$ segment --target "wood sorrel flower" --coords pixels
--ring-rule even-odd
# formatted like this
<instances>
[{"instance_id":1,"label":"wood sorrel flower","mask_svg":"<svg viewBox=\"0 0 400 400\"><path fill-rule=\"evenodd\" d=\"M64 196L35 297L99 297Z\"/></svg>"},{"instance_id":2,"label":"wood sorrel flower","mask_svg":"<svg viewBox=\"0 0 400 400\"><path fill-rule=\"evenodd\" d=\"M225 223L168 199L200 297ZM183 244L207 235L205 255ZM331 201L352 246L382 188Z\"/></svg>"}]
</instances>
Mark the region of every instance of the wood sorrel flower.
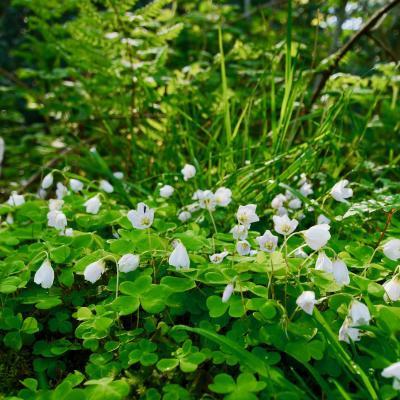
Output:
<instances>
[{"instance_id":1,"label":"wood sorrel flower","mask_svg":"<svg viewBox=\"0 0 400 400\"><path fill-rule=\"evenodd\" d=\"M400 239L393 239L389 241L383 246L383 251L385 255L385 256L394 261L397 261L400 257Z\"/></svg>"},{"instance_id":2,"label":"wood sorrel flower","mask_svg":"<svg viewBox=\"0 0 400 400\"><path fill-rule=\"evenodd\" d=\"M179 241L178 241L173 244L174 245L174 249L171 254L169 258L169 265L174 266L178 271L181 267L184 271L190 268L190 259L186 249L184 245Z\"/></svg>"},{"instance_id":3,"label":"wood sorrel flower","mask_svg":"<svg viewBox=\"0 0 400 400\"><path fill-rule=\"evenodd\" d=\"M189 164L185 164L182 170L181 171L184 180L186 181L194 177L196 173L196 169L193 165Z\"/></svg>"},{"instance_id":4,"label":"wood sorrel flower","mask_svg":"<svg viewBox=\"0 0 400 400\"><path fill-rule=\"evenodd\" d=\"M295 219L291 219L286 215L282 215L284 216L273 216L274 226L275 231L278 233L286 236L294 232L298 225L298 221Z\"/></svg>"},{"instance_id":5,"label":"wood sorrel flower","mask_svg":"<svg viewBox=\"0 0 400 400\"><path fill-rule=\"evenodd\" d=\"M347 202L346 198L349 198L353 196L353 190L350 188L345 187L349 184L349 181L345 179L338 182L332 187L331 192L330 192L332 197L336 200L340 202Z\"/></svg>"},{"instance_id":6,"label":"wood sorrel flower","mask_svg":"<svg viewBox=\"0 0 400 400\"><path fill-rule=\"evenodd\" d=\"M38 270L36 272L34 276L34 282L39 285L46 289L51 287L53 285L54 279L54 271L49 260L47 258L42 264Z\"/></svg>"},{"instance_id":7,"label":"wood sorrel flower","mask_svg":"<svg viewBox=\"0 0 400 400\"><path fill-rule=\"evenodd\" d=\"M88 282L94 283L98 280L99 280L101 276L105 271L105 264L103 260L99 260L90 264L85 268L84 272L84 276L85 280L90 281Z\"/></svg>"},{"instance_id":8,"label":"wood sorrel flower","mask_svg":"<svg viewBox=\"0 0 400 400\"><path fill-rule=\"evenodd\" d=\"M149 208L145 203L142 202L137 205L137 210L130 210L127 215L127 216L134 228L139 229L145 229L149 228L152 224L154 219L154 209Z\"/></svg>"},{"instance_id":9,"label":"wood sorrel flower","mask_svg":"<svg viewBox=\"0 0 400 400\"><path fill-rule=\"evenodd\" d=\"M264 234L262 236L258 236L256 239L259 245L261 250L270 253L274 252L276 248L278 241L278 237L274 235L269 231L271 230L266 230Z\"/></svg>"},{"instance_id":10,"label":"wood sorrel flower","mask_svg":"<svg viewBox=\"0 0 400 400\"><path fill-rule=\"evenodd\" d=\"M99 195L97 193L97 195L91 198L84 203L84 204L86 208L86 212L92 214L96 214L98 213L102 203L101 203Z\"/></svg>"},{"instance_id":11,"label":"wood sorrel flower","mask_svg":"<svg viewBox=\"0 0 400 400\"><path fill-rule=\"evenodd\" d=\"M303 232L304 237L307 245L314 250L318 250L325 246L331 236L329 231L331 226L327 224L319 224L321 225L316 225Z\"/></svg>"},{"instance_id":12,"label":"wood sorrel flower","mask_svg":"<svg viewBox=\"0 0 400 400\"><path fill-rule=\"evenodd\" d=\"M297 298L296 303L303 311L310 315L312 315L314 307L316 303L315 293L312 291L305 291Z\"/></svg>"}]
</instances>

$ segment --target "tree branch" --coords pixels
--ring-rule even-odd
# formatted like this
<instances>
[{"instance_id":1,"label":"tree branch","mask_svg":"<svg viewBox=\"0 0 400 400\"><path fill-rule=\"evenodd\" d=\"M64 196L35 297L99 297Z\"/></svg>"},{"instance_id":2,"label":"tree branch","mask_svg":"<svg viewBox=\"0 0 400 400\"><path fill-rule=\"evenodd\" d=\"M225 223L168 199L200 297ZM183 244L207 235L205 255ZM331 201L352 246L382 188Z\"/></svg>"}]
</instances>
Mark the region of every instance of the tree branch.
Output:
<instances>
[{"instance_id":1,"label":"tree branch","mask_svg":"<svg viewBox=\"0 0 400 400\"><path fill-rule=\"evenodd\" d=\"M322 74L321 78L317 87L313 93L310 103L308 108L311 108L318 98L320 94L324 88L327 81L332 74L337 68L340 62L347 53L359 40L363 35L368 33L384 15L397 5L400 3L400 0L392 0L380 9L376 11L360 29L337 51L333 61L330 65Z\"/></svg>"}]
</instances>

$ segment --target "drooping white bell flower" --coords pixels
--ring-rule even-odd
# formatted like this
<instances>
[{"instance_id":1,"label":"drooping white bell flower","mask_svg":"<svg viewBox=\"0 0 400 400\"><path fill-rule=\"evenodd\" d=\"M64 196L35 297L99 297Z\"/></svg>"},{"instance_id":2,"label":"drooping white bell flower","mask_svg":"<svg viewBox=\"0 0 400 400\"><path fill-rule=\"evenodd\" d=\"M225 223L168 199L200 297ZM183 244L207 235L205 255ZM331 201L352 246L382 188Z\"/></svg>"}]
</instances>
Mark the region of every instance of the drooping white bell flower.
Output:
<instances>
[{"instance_id":1,"label":"drooping white bell flower","mask_svg":"<svg viewBox=\"0 0 400 400\"><path fill-rule=\"evenodd\" d=\"M400 239L393 239L389 241L383 246L383 252L385 256L394 261L397 261L400 257Z\"/></svg>"},{"instance_id":2,"label":"drooping white bell flower","mask_svg":"<svg viewBox=\"0 0 400 400\"><path fill-rule=\"evenodd\" d=\"M299 209L301 208L302 204L301 200L297 198L293 198L295 199L290 200L289 204L288 202L288 207L294 210Z\"/></svg>"},{"instance_id":3,"label":"drooping white bell flower","mask_svg":"<svg viewBox=\"0 0 400 400\"><path fill-rule=\"evenodd\" d=\"M3 138L3 137L0 136L0 167L2 163L4 158L5 148L5 142Z\"/></svg>"},{"instance_id":4,"label":"drooping white bell flower","mask_svg":"<svg viewBox=\"0 0 400 400\"><path fill-rule=\"evenodd\" d=\"M317 301L316 302L315 293L312 291L305 291L297 298L296 303L303 311L310 315L312 315L314 307Z\"/></svg>"},{"instance_id":5,"label":"drooping white bell flower","mask_svg":"<svg viewBox=\"0 0 400 400\"><path fill-rule=\"evenodd\" d=\"M191 217L192 216L190 212L188 211L183 211L179 213L178 218L181 222L185 222L189 220Z\"/></svg>"},{"instance_id":6,"label":"drooping white bell flower","mask_svg":"<svg viewBox=\"0 0 400 400\"><path fill-rule=\"evenodd\" d=\"M222 301L223 303L227 303L232 295L234 291L234 287L233 283L229 283L225 288L222 295Z\"/></svg>"},{"instance_id":7,"label":"drooping white bell flower","mask_svg":"<svg viewBox=\"0 0 400 400\"><path fill-rule=\"evenodd\" d=\"M64 236L71 237L72 237L74 232L72 228L67 228L66 230L65 228Z\"/></svg>"},{"instance_id":8,"label":"drooping white bell flower","mask_svg":"<svg viewBox=\"0 0 400 400\"><path fill-rule=\"evenodd\" d=\"M124 176L123 172L119 171L117 171L113 173L113 176L117 179L121 180L125 177Z\"/></svg>"},{"instance_id":9,"label":"drooping white bell flower","mask_svg":"<svg viewBox=\"0 0 400 400\"><path fill-rule=\"evenodd\" d=\"M148 207L145 203L141 202L138 205L136 210L130 210L127 215L127 216L134 228L139 229L145 229L149 228L152 224L154 219L154 209Z\"/></svg>"},{"instance_id":10,"label":"drooping white bell flower","mask_svg":"<svg viewBox=\"0 0 400 400\"><path fill-rule=\"evenodd\" d=\"M349 272L347 266L344 261L338 258L333 262L332 266L332 270L334 278L338 285L348 285L350 282Z\"/></svg>"},{"instance_id":11,"label":"drooping white bell flower","mask_svg":"<svg viewBox=\"0 0 400 400\"><path fill-rule=\"evenodd\" d=\"M231 190L228 188L222 187L217 189L214 195L214 198L217 205L221 207L226 207L230 204L231 200L232 194Z\"/></svg>"},{"instance_id":12,"label":"drooping white bell flower","mask_svg":"<svg viewBox=\"0 0 400 400\"><path fill-rule=\"evenodd\" d=\"M41 183L41 188L43 189L47 189L52 186L54 179L53 180L53 175L52 173L48 173L43 179Z\"/></svg>"},{"instance_id":13,"label":"drooping white bell flower","mask_svg":"<svg viewBox=\"0 0 400 400\"><path fill-rule=\"evenodd\" d=\"M102 275L105 271L105 264L103 260L100 260L87 265L84 271L84 276L85 280L90 281L88 282L94 283L98 280L99 280Z\"/></svg>"},{"instance_id":14,"label":"drooping white bell flower","mask_svg":"<svg viewBox=\"0 0 400 400\"><path fill-rule=\"evenodd\" d=\"M224 251L220 253L216 253L214 254L209 256L210 261L214 264L220 264L229 253L226 251Z\"/></svg>"},{"instance_id":15,"label":"drooping white bell flower","mask_svg":"<svg viewBox=\"0 0 400 400\"><path fill-rule=\"evenodd\" d=\"M60 182L58 182L56 186L56 195L57 199L61 199L68 194L68 190L66 186L65 186Z\"/></svg>"},{"instance_id":16,"label":"drooping white bell flower","mask_svg":"<svg viewBox=\"0 0 400 400\"><path fill-rule=\"evenodd\" d=\"M56 199L49 199L49 210L52 211L60 211L64 204L64 200Z\"/></svg>"},{"instance_id":17,"label":"drooping white bell flower","mask_svg":"<svg viewBox=\"0 0 400 400\"><path fill-rule=\"evenodd\" d=\"M110 182L106 180L101 180L99 185L100 189L107 193L111 193L115 190L114 189Z\"/></svg>"},{"instance_id":18,"label":"drooping white bell flower","mask_svg":"<svg viewBox=\"0 0 400 400\"><path fill-rule=\"evenodd\" d=\"M47 258L42 264L38 270L36 272L34 276L34 282L39 285L46 289L50 288L53 284L54 280L54 271L49 260Z\"/></svg>"},{"instance_id":19,"label":"drooping white bell flower","mask_svg":"<svg viewBox=\"0 0 400 400\"><path fill-rule=\"evenodd\" d=\"M317 220L317 224L330 224L331 220L324 215L322 214L318 216Z\"/></svg>"},{"instance_id":20,"label":"drooping white bell flower","mask_svg":"<svg viewBox=\"0 0 400 400\"><path fill-rule=\"evenodd\" d=\"M256 213L256 208L257 206L253 204L243 206L239 206L236 216L239 223L249 228L251 223L253 223L259 221L259 218Z\"/></svg>"},{"instance_id":21,"label":"drooping white bell flower","mask_svg":"<svg viewBox=\"0 0 400 400\"><path fill-rule=\"evenodd\" d=\"M238 241L236 245L236 249L239 255L243 256L248 255L250 254L251 248L249 242L246 240L241 240L243 241Z\"/></svg>"},{"instance_id":22,"label":"drooping white bell flower","mask_svg":"<svg viewBox=\"0 0 400 400\"><path fill-rule=\"evenodd\" d=\"M396 390L400 390L400 361L398 361L385 368L382 372L382 376L386 378L394 378L393 381L393 388Z\"/></svg>"},{"instance_id":23,"label":"drooping white bell flower","mask_svg":"<svg viewBox=\"0 0 400 400\"><path fill-rule=\"evenodd\" d=\"M329 231L331 226L327 224L319 224L321 225L316 225L303 232L304 237L307 245L312 249L316 251L322 248L327 243L331 236Z\"/></svg>"},{"instance_id":24,"label":"drooping white bell flower","mask_svg":"<svg viewBox=\"0 0 400 400\"><path fill-rule=\"evenodd\" d=\"M301 194L305 197L307 197L313 193L312 185L309 183L305 182L300 188L299 190Z\"/></svg>"},{"instance_id":25,"label":"drooping white bell flower","mask_svg":"<svg viewBox=\"0 0 400 400\"><path fill-rule=\"evenodd\" d=\"M292 219L292 220L286 215L282 216L273 216L274 226L275 231L278 233L286 236L294 232L298 225L298 221L296 219Z\"/></svg>"},{"instance_id":26,"label":"drooping white bell flower","mask_svg":"<svg viewBox=\"0 0 400 400\"><path fill-rule=\"evenodd\" d=\"M174 192L174 188L172 186L168 185L165 185L160 188L160 196L164 198L168 198L171 197Z\"/></svg>"},{"instance_id":27,"label":"drooping white bell flower","mask_svg":"<svg viewBox=\"0 0 400 400\"><path fill-rule=\"evenodd\" d=\"M277 215L280 216L288 215L288 210L284 207L279 207L276 212Z\"/></svg>"},{"instance_id":28,"label":"drooping white bell flower","mask_svg":"<svg viewBox=\"0 0 400 400\"><path fill-rule=\"evenodd\" d=\"M12 225L14 222L13 215L10 213L8 213L6 218L6 222L8 225Z\"/></svg>"},{"instance_id":29,"label":"drooping white bell flower","mask_svg":"<svg viewBox=\"0 0 400 400\"><path fill-rule=\"evenodd\" d=\"M83 182L82 182L79 180L71 178L69 182L69 185L72 191L76 193L82 190L84 186Z\"/></svg>"},{"instance_id":30,"label":"drooping white bell flower","mask_svg":"<svg viewBox=\"0 0 400 400\"><path fill-rule=\"evenodd\" d=\"M360 330L351 326L350 323L349 318L346 317L339 331L339 341L343 341L350 344L351 341L355 342L360 340Z\"/></svg>"},{"instance_id":31,"label":"drooping white bell flower","mask_svg":"<svg viewBox=\"0 0 400 400\"><path fill-rule=\"evenodd\" d=\"M350 188L345 187L350 183L347 179L338 182L333 186L330 193L332 197L336 200L340 202L347 202L346 198L349 198L353 196L353 190Z\"/></svg>"},{"instance_id":32,"label":"drooping white bell flower","mask_svg":"<svg viewBox=\"0 0 400 400\"><path fill-rule=\"evenodd\" d=\"M351 325L354 327L361 325L368 325L370 320L371 320L371 316L368 307L364 304L356 300L354 300L351 305L350 308L349 312L349 316L351 320Z\"/></svg>"},{"instance_id":33,"label":"drooping white bell flower","mask_svg":"<svg viewBox=\"0 0 400 400\"><path fill-rule=\"evenodd\" d=\"M100 200L100 198L99 194L98 194L93 197L87 200L84 204L84 205L86 208L86 212L92 214L97 214L102 204Z\"/></svg>"},{"instance_id":34,"label":"drooping white bell flower","mask_svg":"<svg viewBox=\"0 0 400 400\"><path fill-rule=\"evenodd\" d=\"M182 170L181 171L184 180L186 181L194 177L196 173L196 169L193 165L189 164L185 164Z\"/></svg>"},{"instance_id":35,"label":"drooping white bell flower","mask_svg":"<svg viewBox=\"0 0 400 400\"><path fill-rule=\"evenodd\" d=\"M216 206L215 195L211 192L213 191L208 190L202 191L200 190L196 192L197 194L197 198L199 201L200 208L209 210L210 211L214 211Z\"/></svg>"},{"instance_id":36,"label":"drooping white bell flower","mask_svg":"<svg viewBox=\"0 0 400 400\"><path fill-rule=\"evenodd\" d=\"M306 259L308 256L308 254L301 248L297 248L295 252L294 251L294 256L298 258Z\"/></svg>"},{"instance_id":37,"label":"drooping white bell flower","mask_svg":"<svg viewBox=\"0 0 400 400\"><path fill-rule=\"evenodd\" d=\"M65 215L62 211L56 210L52 210L54 211L49 211L47 215L48 221L48 226L56 228L58 230L63 231L67 225L67 219Z\"/></svg>"},{"instance_id":38,"label":"drooping white bell flower","mask_svg":"<svg viewBox=\"0 0 400 400\"><path fill-rule=\"evenodd\" d=\"M169 265L173 266L178 270L182 268L184 270L188 270L190 267L190 259L187 251L185 247L182 243L183 242L177 241L179 242L174 243L174 249L171 254L169 258Z\"/></svg>"},{"instance_id":39,"label":"drooping white bell flower","mask_svg":"<svg viewBox=\"0 0 400 400\"><path fill-rule=\"evenodd\" d=\"M47 191L45 189L41 188L40 187L37 193L38 198L41 199L45 199L47 195Z\"/></svg>"},{"instance_id":40,"label":"drooping white bell flower","mask_svg":"<svg viewBox=\"0 0 400 400\"><path fill-rule=\"evenodd\" d=\"M235 225L230 231L230 233L232 233L234 239L237 240L244 240L247 238L248 234L248 229L246 226L242 225Z\"/></svg>"},{"instance_id":41,"label":"drooping white bell flower","mask_svg":"<svg viewBox=\"0 0 400 400\"><path fill-rule=\"evenodd\" d=\"M261 250L270 253L274 252L276 248L278 241L278 237L272 234L270 230L266 230L264 234L261 236L257 236L256 240L259 245Z\"/></svg>"},{"instance_id":42,"label":"drooping white bell flower","mask_svg":"<svg viewBox=\"0 0 400 400\"><path fill-rule=\"evenodd\" d=\"M119 259L118 263L118 267L119 271L126 273L136 270L139 265L140 260L140 256L133 254L129 253L124 255Z\"/></svg>"},{"instance_id":43,"label":"drooping white bell flower","mask_svg":"<svg viewBox=\"0 0 400 400\"><path fill-rule=\"evenodd\" d=\"M273 199L271 203L271 207L275 209L280 209L278 208L283 207L284 202L288 201L287 200L286 196L282 194L277 194Z\"/></svg>"},{"instance_id":44,"label":"drooping white bell flower","mask_svg":"<svg viewBox=\"0 0 400 400\"><path fill-rule=\"evenodd\" d=\"M315 268L317 270L323 271L328 273L332 273L333 271L333 264L329 257L326 255L324 251L320 251L318 257L316 261Z\"/></svg>"},{"instance_id":45,"label":"drooping white bell flower","mask_svg":"<svg viewBox=\"0 0 400 400\"><path fill-rule=\"evenodd\" d=\"M392 301L392 302L396 301L400 299L400 280L399 276L394 276L383 284L383 288L385 289L384 300L387 302Z\"/></svg>"},{"instance_id":46,"label":"drooping white bell flower","mask_svg":"<svg viewBox=\"0 0 400 400\"><path fill-rule=\"evenodd\" d=\"M7 202L8 205L13 206L19 206L25 203L25 200L23 195L18 195L17 192L13 191L10 196Z\"/></svg>"}]
</instances>

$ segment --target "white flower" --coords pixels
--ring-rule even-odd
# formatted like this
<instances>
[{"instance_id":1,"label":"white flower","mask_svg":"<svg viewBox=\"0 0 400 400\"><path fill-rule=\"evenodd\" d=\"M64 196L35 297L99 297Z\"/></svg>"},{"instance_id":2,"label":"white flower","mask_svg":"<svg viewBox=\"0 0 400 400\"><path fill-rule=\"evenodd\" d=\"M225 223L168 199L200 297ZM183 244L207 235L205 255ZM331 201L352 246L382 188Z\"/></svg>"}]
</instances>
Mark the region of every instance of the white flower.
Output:
<instances>
[{"instance_id":1,"label":"white flower","mask_svg":"<svg viewBox=\"0 0 400 400\"><path fill-rule=\"evenodd\" d=\"M336 282L340 285L347 285L350 283L350 279L348 270L346 264L339 258L333 262L332 267L333 271L332 271Z\"/></svg>"},{"instance_id":2,"label":"white flower","mask_svg":"<svg viewBox=\"0 0 400 400\"><path fill-rule=\"evenodd\" d=\"M84 272L84 276L85 280L90 281L88 282L94 283L98 280L99 280L101 276L105 271L105 264L103 260L99 260L90 264L85 268Z\"/></svg>"},{"instance_id":3,"label":"white flower","mask_svg":"<svg viewBox=\"0 0 400 400\"><path fill-rule=\"evenodd\" d=\"M267 252L271 253L275 251L278 241L278 237L274 235L269 231L271 230L267 230L262 236L257 236L256 240L259 245L261 250Z\"/></svg>"},{"instance_id":4,"label":"white flower","mask_svg":"<svg viewBox=\"0 0 400 400\"><path fill-rule=\"evenodd\" d=\"M217 189L214 196L215 201L218 206L225 207L229 205L232 199L231 200L232 193L230 189L228 188L222 187Z\"/></svg>"},{"instance_id":5,"label":"white flower","mask_svg":"<svg viewBox=\"0 0 400 400\"><path fill-rule=\"evenodd\" d=\"M25 203L25 200L23 195L18 195L17 192L13 191L10 196L7 202L8 205L13 206L19 206Z\"/></svg>"},{"instance_id":6,"label":"white flower","mask_svg":"<svg viewBox=\"0 0 400 400\"><path fill-rule=\"evenodd\" d=\"M222 298L222 302L225 303L227 303L229 300L234 291L234 287L233 283L229 283L225 288L223 292Z\"/></svg>"},{"instance_id":7,"label":"white flower","mask_svg":"<svg viewBox=\"0 0 400 400\"><path fill-rule=\"evenodd\" d=\"M305 183L307 182L307 177L305 173L301 173L300 176L299 180L298 185L301 186Z\"/></svg>"},{"instance_id":8,"label":"white flower","mask_svg":"<svg viewBox=\"0 0 400 400\"><path fill-rule=\"evenodd\" d=\"M123 172L119 171L117 171L113 173L113 176L117 179L122 180L124 176Z\"/></svg>"},{"instance_id":9,"label":"white flower","mask_svg":"<svg viewBox=\"0 0 400 400\"><path fill-rule=\"evenodd\" d=\"M243 241L238 241L236 245L236 249L239 254L240 255L242 256L249 255L251 250L249 242L245 240L241 240Z\"/></svg>"},{"instance_id":10,"label":"white flower","mask_svg":"<svg viewBox=\"0 0 400 400\"><path fill-rule=\"evenodd\" d=\"M60 182L58 182L56 186L56 193L57 199L61 199L68 194L68 189Z\"/></svg>"},{"instance_id":11,"label":"white flower","mask_svg":"<svg viewBox=\"0 0 400 400\"><path fill-rule=\"evenodd\" d=\"M42 264L38 270L36 272L34 276L34 282L39 285L46 289L51 287L53 285L54 279L54 271L48 259L46 259Z\"/></svg>"},{"instance_id":12,"label":"white flower","mask_svg":"<svg viewBox=\"0 0 400 400\"><path fill-rule=\"evenodd\" d=\"M397 261L400 257L400 239L393 239L389 241L383 246L383 251L386 257L387 257L392 260Z\"/></svg>"},{"instance_id":13,"label":"white flower","mask_svg":"<svg viewBox=\"0 0 400 400\"><path fill-rule=\"evenodd\" d=\"M215 264L220 264L223 260L229 253L226 251L224 251L220 253L216 253L214 254L209 256L210 261Z\"/></svg>"},{"instance_id":14,"label":"white flower","mask_svg":"<svg viewBox=\"0 0 400 400\"><path fill-rule=\"evenodd\" d=\"M305 182L300 188L299 190L301 194L305 197L306 197L313 193L312 185L309 183Z\"/></svg>"},{"instance_id":15,"label":"white flower","mask_svg":"<svg viewBox=\"0 0 400 400\"><path fill-rule=\"evenodd\" d=\"M59 199L49 199L49 209L50 211L61 210L62 207L64 203L64 201Z\"/></svg>"},{"instance_id":16,"label":"white flower","mask_svg":"<svg viewBox=\"0 0 400 400\"><path fill-rule=\"evenodd\" d=\"M100 183L100 189L107 193L111 193L115 190L114 189L110 182L106 180L101 180Z\"/></svg>"},{"instance_id":17,"label":"white flower","mask_svg":"<svg viewBox=\"0 0 400 400\"><path fill-rule=\"evenodd\" d=\"M347 202L346 199L351 197L353 196L353 192L351 188L349 188L345 187L349 184L349 181L345 179L338 182L332 188L330 193L332 197L336 200L340 202Z\"/></svg>"},{"instance_id":18,"label":"white flower","mask_svg":"<svg viewBox=\"0 0 400 400\"><path fill-rule=\"evenodd\" d=\"M277 210L276 214L279 216L289 215L288 214L288 212L286 208L284 207L279 207Z\"/></svg>"},{"instance_id":19,"label":"white flower","mask_svg":"<svg viewBox=\"0 0 400 400\"><path fill-rule=\"evenodd\" d=\"M320 214L322 215L319 215L317 219L317 223L318 225L321 224L328 224L332 221L330 219L325 216L326 215Z\"/></svg>"},{"instance_id":20,"label":"white flower","mask_svg":"<svg viewBox=\"0 0 400 400\"><path fill-rule=\"evenodd\" d=\"M74 232L72 228L68 228L66 229L65 230L64 235L68 237L72 237L73 236L73 232Z\"/></svg>"},{"instance_id":21,"label":"white flower","mask_svg":"<svg viewBox=\"0 0 400 400\"><path fill-rule=\"evenodd\" d=\"M13 217L11 213L8 213L6 218L6 222L8 225L12 225L14 222L14 221Z\"/></svg>"},{"instance_id":22,"label":"white flower","mask_svg":"<svg viewBox=\"0 0 400 400\"><path fill-rule=\"evenodd\" d=\"M285 195L281 194L277 194L273 199L271 203L271 207L275 209L278 209L283 206L284 202L286 202L287 199L286 199Z\"/></svg>"},{"instance_id":23,"label":"white flower","mask_svg":"<svg viewBox=\"0 0 400 400\"><path fill-rule=\"evenodd\" d=\"M400 390L400 361L395 363L394 363L387 367L382 371L382 376L386 378L394 378L393 381L393 388L396 390Z\"/></svg>"},{"instance_id":24,"label":"white flower","mask_svg":"<svg viewBox=\"0 0 400 400\"><path fill-rule=\"evenodd\" d=\"M317 301L316 302L315 293L312 291L305 291L297 298L296 303L303 311L310 315L312 315L314 307Z\"/></svg>"},{"instance_id":25,"label":"white flower","mask_svg":"<svg viewBox=\"0 0 400 400\"><path fill-rule=\"evenodd\" d=\"M247 227L248 228L249 227L251 223L259 221L259 218L256 213L256 208L257 206L253 204L243 206L239 206L236 216L239 223Z\"/></svg>"},{"instance_id":26,"label":"white flower","mask_svg":"<svg viewBox=\"0 0 400 400\"><path fill-rule=\"evenodd\" d=\"M351 305L350 307L349 314L352 324L353 328L355 326L364 325L368 325L370 320L371 320L371 316L368 307L364 304L356 300L354 300Z\"/></svg>"},{"instance_id":27,"label":"white flower","mask_svg":"<svg viewBox=\"0 0 400 400\"><path fill-rule=\"evenodd\" d=\"M305 259L309 256L308 255L303 249L299 248L295 251L294 255L299 258Z\"/></svg>"},{"instance_id":28,"label":"white flower","mask_svg":"<svg viewBox=\"0 0 400 400\"><path fill-rule=\"evenodd\" d=\"M72 191L76 193L82 190L84 186L83 182L82 182L79 180L71 178L69 182L69 185Z\"/></svg>"},{"instance_id":29,"label":"white flower","mask_svg":"<svg viewBox=\"0 0 400 400\"><path fill-rule=\"evenodd\" d=\"M48 189L51 185L52 187L53 181L53 175L52 173L48 173L43 179L41 184L41 188L44 189Z\"/></svg>"},{"instance_id":30,"label":"white flower","mask_svg":"<svg viewBox=\"0 0 400 400\"><path fill-rule=\"evenodd\" d=\"M398 276L394 276L393 278L383 284L383 287L385 290L384 300L387 302L392 301L397 301L400 297L400 280Z\"/></svg>"},{"instance_id":31,"label":"white flower","mask_svg":"<svg viewBox=\"0 0 400 400\"><path fill-rule=\"evenodd\" d=\"M282 215L284 216L273 216L274 226L275 231L280 234L284 235L288 235L295 231L298 225L298 221L295 219L291 220L287 215Z\"/></svg>"},{"instance_id":32,"label":"white flower","mask_svg":"<svg viewBox=\"0 0 400 400\"><path fill-rule=\"evenodd\" d=\"M297 209L301 208L302 204L301 200L297 198L292 199L288 204L288 207L292 209Z\"/></svg>"},{"instance_id":33,"label":"white flower","mask_svg":"<svg viewBox=\"0 0 400 400\"><path fill-rule=\"evenodd\" d=\"M305 239L306 243L310 248L314 250L318 250L325 246L331 236L329 231L331 226L327 224L319 224L321 225L316 225L303 232Z\"/></svg>"},{"instance_id":34,"label":"white flower","mask_svg":"<svg viewBox=\"0 0 400 400\"><path fill-rule=\"evenodd\" d=\"M118 267L119 271L127 273L133 271L139 266L140 258L138 255L134 255L134 254L129 253L124 255L119 259L118 263Z\"/></svg>"},{"instance_id":35,"label":"white flower","mask_svg":"<svg viewBox=\"0 0 400 400\"><path fill-rule=\"evenodd\" d=\"M203 190L199 190L194 194L196 195L199 202L200 208L205 209L212 211L214 211L216 206L216 203L215 198L213 193L209 190L201 191Z\"/></svg>"},{"instance_id":36,"label":"white flower","mask_svg":"<svg viewBox=\"0 0 400 400\"><path fill-rule=\"evenodd\" d=\"M169 265L173 266L178 270L181 268L185 270L189 269L190 267L190 259L186 249L184 245L179 241L180 242L176 243L174 249L171 254L169 258Z\"/></svg>"},{"instance_id":37,"label":"white flower","mask_svg":"<svg viewBox=\"0 0 400 400\"><path fill-rule=\"evenodd\" d=\"M287 201L288 201L294 198L295 197L291 191L287 189L286 188L285 195Z\"/></svg>"},{"instance_id":38,"label":"white flower","mask_svg":"<svg viewBox=\"0 0 400 400\"><path fill-rule=\"evenodd\" d=\"M188 211L183 211L179 213L178 218L181 222L185 222L189 220L191 217L191 213Z\"/></svg>"},{"instance_id":39,"label":"white flower","mask_svg":"<svg viewBox=\"0 0 400 400\"><path fill-rule=\"evenodd\" d=\"M56 210L52 210L54 211L49 211L47 215L48 221L48 226L56 228L58 230L63 231L67 225L67 219L65 215L62 211Z\"/></svg>"},{"instance_id":40,"label":"white flower","mask_svg":"<svg viewBox=\"0 0 400 400\"><path fill-rule=\"evenodd\" d=\"M360 330L356 328L350 326L350 322L348 318L346 318L343 323L339 331L339 340L348 343L351 341L355 342L360 340Z\"/></svg>"},{"instance_id":41,"label":"white flower","mask_svg":"<svg viewBox=\"0 0 400 400\"><path fill-rule=\"evenodd\" d=\"M41 188L40 187L37 193L37 196L41 199L45 199L45 198L47 195L47 193L45 189Z\"/></svg>"},{"instance_id":42,"label":"white flower","mask_svg":"<svg viewBox=\"0 0 400 400\"><path fill-rule=\"evenodd\" d=\"M330 260L328 256L326 256L325 252L321 251L318 256L315 266L315 269L318 270L323 271L328 273L332 273L333 271L333 264L331 260Z\"/></svg>"},{"instance_id":43,"label":"white flower","mask_svg":"<svg viewBox=\"0 0 400 400\"><path fill-rule=\"evenodd\" d=\"M98 194L93 197L87 200L84 204L84 205L86 208L86 212L92 214L97 214L102 204L100 200L100 198Z\"/></svg>"},{"instance_id":44,"label":"white flower","mask_svg":"<svg viewBox=\"0 0 400 400\"><path fill-rule=\"evenodd\" d=\"M246 226L242 225L235 225L230 231L230 233L232 233L234 239L238 240L244 240L247 238L248 234L248 229Z\"/></svg>"},{"instance_id":45,"label":"white flower","mask_svg":"<svg viewBox=\"0 0 400 400\"><path fill-rule=\"evenodd\" d=\"M188 211L192 213L197 211L200 210L200 207L198 203L197 202L195 203L190 204L186 207Z\"/></svg>"},{"instance_id":46,"label":"white flower","mask_svg":"<svg viewBox=\"0 0 400 400\"><path fill-rule=\"evenodd\" d=\"M194 177L196 173L196 169L193 165L189 164L185 164L185 165L181 171L182 174L185 181Z\"/></svg>"},{"instance_id":47,"label":"white flower","mask_svg":"<svg viewBox=\"0 0 400 400\"><path fill-rule=\"evenodd\" d=\"M149 208L145 203L142 202L137 205L137 210L130 210L127 215L128 218L132 224L134 228L141 229L145 229L149 228L152 224L154 219L154 209Z\"/></svg>"},{"instance_id":48,"label":"white flower","mask_svg":"<svg viewBox=\"0 0 400 400\"><path fill-rule=\"evenodd\" d=\"M5 149L5 142L3 138L3 137L0 136L0 167L3 161Z\"/></svg>"},{"instance_id":49,"label":"white flower","mask_svg":"<svg viewBox=\"0 0 400 400\"><path fill-rule=\"evenodd\" d=\"M168 198L171 197L174 191L174 188L171 186L169 185L165 185L160 188L160 196L164 198Z\"/></svg>"}]
</instances>

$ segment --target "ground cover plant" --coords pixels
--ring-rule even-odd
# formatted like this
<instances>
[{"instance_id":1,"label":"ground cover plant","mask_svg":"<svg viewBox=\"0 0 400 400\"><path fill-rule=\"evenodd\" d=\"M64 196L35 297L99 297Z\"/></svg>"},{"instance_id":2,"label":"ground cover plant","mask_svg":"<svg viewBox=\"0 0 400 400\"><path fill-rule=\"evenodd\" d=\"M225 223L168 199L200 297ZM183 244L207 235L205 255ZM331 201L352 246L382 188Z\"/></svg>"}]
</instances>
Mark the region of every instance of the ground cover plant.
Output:
<instances>
[{"instance_id":1,"label":"ground cover plant","mask_svg":"<svg viewBox=\"0 0 400 400\"><path fill-rule=\"evenodd\" d=\"M400 1L317 1L227 2L104 0L29 1L16 0L2 4L0 136L0 399L122 400L251 399L397 399L400 392L400 203L398 70Z\"/></svg>"}]
</instances>

